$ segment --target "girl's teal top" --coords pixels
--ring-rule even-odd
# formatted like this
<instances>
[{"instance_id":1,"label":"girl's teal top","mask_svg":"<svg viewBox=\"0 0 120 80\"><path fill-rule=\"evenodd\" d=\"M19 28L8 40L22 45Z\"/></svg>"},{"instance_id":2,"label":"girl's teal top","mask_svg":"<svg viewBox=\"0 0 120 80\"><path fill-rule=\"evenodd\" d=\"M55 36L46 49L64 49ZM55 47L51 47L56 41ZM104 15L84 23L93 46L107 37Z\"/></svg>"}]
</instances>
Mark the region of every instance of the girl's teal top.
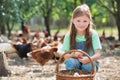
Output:
<instances>
[{"instance_id":1,"label":"girl's teal top","mask_svg":"<svg viewBox=\"0 0 120 80\"><path fill-rule=\"evenodd\" d=\"M95 30L92 30L92 46L90 47L92 47L90 52L87 53L91 56L94 54L94 50L98 49L102 49L100 41L98 34ZM76 36L76 43L77 41L76 46L77 44L76 49L78 49L84 50L84 48L86 40L85 36L82 36L78 34ZM69 31L65 36L62 49L64 51L70 50L70 36ZM83 45L84 45L84 46L83 47Z\"/></svg>"}]
</instances>

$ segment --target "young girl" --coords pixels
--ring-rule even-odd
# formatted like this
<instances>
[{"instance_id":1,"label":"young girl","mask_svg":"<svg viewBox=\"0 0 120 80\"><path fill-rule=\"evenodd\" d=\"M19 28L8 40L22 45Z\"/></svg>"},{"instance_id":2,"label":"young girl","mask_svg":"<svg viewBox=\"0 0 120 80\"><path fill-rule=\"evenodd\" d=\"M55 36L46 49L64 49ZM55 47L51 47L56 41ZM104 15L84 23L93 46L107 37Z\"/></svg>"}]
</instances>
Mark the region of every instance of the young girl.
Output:
<instances>
[{"instance_id":1,"label":"young girl","mask_svg":"<svg viewBox=\"0 0 120 80\"><path fill-rule=\"evenodd\" d=\"M99 70L98 69L98 61L97 61L100 57L101 44L100 43L99 37L96 31L92 29L92 18L89 8L86 4L82 4L84 5L81 5L75 8L75 11L74 9L73 13L70 26L70 30L65 36L62 49L65 51L70 50L72 50L79 49L84 51L90 56L94 63L95 71ZM90 61L87 56L82 56L81 58L81 54L76 52L76 53L67 54L64 56L65 64L67 70L78 69L86 70L87 71L91 72L92 70L92 66L90 62Z\"/></svg>"}]
</instances>

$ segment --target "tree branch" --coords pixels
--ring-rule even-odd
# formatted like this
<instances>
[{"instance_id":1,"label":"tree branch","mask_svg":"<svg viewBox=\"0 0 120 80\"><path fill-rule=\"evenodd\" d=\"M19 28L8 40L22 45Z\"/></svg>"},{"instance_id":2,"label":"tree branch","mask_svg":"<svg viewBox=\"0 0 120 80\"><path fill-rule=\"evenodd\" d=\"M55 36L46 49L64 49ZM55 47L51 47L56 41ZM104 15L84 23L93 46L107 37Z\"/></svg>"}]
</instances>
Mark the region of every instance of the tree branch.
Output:
<instances>
[{"instance_id":1,"label":"tree branch","mask_svg":"<svg viewBox=\"0 0 120 80\"><path fill-rule=\"evenodd\" d=\"M105 5L104 4L101 0L97 0L96 2L98 2L96 3L102 7L106 8L111 14L115 16L115 12L113 12L110 8Z\"/></svg>"}]
</instances>

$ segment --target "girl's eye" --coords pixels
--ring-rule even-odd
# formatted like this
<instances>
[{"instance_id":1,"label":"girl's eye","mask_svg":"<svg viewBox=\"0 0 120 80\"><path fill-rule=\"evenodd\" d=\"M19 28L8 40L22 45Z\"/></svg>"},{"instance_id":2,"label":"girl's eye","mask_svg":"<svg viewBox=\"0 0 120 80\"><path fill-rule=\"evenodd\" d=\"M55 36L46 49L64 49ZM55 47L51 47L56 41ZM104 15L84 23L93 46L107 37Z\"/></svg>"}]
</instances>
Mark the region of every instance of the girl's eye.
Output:
<instances>
[{"instance_id":1,"label":"girl's eye","mask_svg":"<svg viewBox=\"0 0 120 80\"><path fill-rule=\"evenodd\" d=\"M80 20L77 20L77 22L81 22ZM86 22L88 22L86 20L82 22Z\"/></svg>"},{"instance_id":2,"label":"girl's eye","mask_svg":"<svg viewBox=\"0 0 120 80\"><path fill-rule=\"evenodd\" d=\"M88 22L86 20L83 22Z\"/></svg>"},{"instance_id":3,"label":"girl's eye","mask_svg":"<svg viewBox=\"0 0 120 80\"><path fill-rule=\"evenodd\" d=\"M80 22L80 20L77 20L77 22Z\"/></svg>"}]
</instances>

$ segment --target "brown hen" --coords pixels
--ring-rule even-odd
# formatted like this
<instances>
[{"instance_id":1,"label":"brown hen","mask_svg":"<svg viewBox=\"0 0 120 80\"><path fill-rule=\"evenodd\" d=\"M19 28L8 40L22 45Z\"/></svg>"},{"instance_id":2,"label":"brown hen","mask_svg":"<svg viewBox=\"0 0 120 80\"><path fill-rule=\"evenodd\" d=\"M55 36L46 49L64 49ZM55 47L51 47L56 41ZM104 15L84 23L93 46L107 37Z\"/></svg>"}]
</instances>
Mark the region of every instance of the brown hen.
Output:
<instances>
[{"instance_id":1,"label":"brown hen","mask_svg":"<svg viewBox=\"0 0 120 80\"><path fill-rule=\"evenodd\" d=\"M34 50L29 53L30 56L37 62L42 66L46 64L44 63L46 63L54 56L54 52L58 50L56 49L58 48L54 47L52 48L42 49L44 48Z\"/></svg>"}]
</instances>

